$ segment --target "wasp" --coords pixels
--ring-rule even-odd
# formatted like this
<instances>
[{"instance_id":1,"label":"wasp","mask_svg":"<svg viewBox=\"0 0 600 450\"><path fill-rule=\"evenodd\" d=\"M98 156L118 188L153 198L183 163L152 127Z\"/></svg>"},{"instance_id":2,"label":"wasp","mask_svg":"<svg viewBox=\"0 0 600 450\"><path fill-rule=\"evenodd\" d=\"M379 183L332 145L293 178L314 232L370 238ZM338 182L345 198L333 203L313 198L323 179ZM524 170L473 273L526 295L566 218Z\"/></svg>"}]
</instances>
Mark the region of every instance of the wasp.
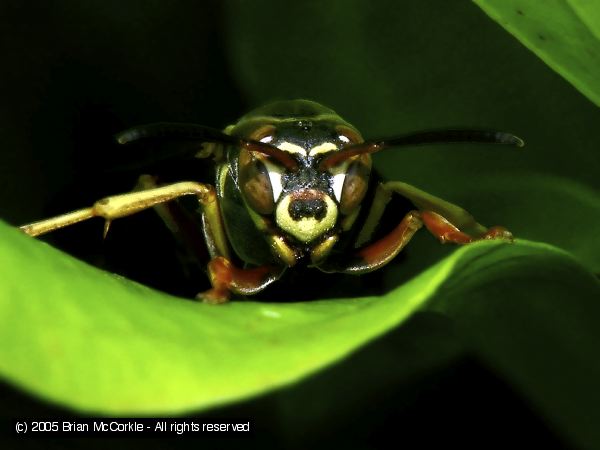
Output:
<instances>
[{"instance_id":1,"label":"wasp","mask_svg":"<svg viewBox=\"0 0 600 450\"><path fill-rule=\"evenodd\" d=\"M187 143L161 156L164 160L185 157L213 161L214 180L212 184L191 180L162 185L145 175L144 188L128 193L106 197L96 202L92 206L20 227L27 235L36 236L95 217L105 219L105 234L113 220L153 207L162 214L165 221L174 219L160 206L185 196L196 198L201 222L201 230L210 258L206 271L212 287L197 297L208 303L225 303L234 294L245 296L256 294L281 277L285 271L304 266L330 273L364 274L383 267L399 254L417 231L423 226L443 243L465 244L484 239L512 240L512 234L501 225L488 228L479 223L463 208L400 181L385 182L373 175L371 154L394 147L452 143L490 143L523 146L523 140L507 132L457 129L415 132L392 138L365 140L357 129L329 108L309 100L290 100L271 103L250 112L222 131L197 124L157 123L130 128L116 135L117 142L125 146L174 141ZM383 236L376 236L379 221L393 196L399 196L410 202L412 209L397 219L397 224Z\"/></svg>"}]
</instances>

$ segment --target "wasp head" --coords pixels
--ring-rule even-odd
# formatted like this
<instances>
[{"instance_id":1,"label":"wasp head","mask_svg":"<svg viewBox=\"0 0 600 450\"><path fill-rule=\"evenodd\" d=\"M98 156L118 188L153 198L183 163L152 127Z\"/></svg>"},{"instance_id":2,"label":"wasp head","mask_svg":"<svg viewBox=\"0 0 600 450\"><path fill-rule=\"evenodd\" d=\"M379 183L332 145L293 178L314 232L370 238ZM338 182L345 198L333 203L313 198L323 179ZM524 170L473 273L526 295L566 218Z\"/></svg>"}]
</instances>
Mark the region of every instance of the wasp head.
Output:
<instances>
[{"instance_id":1,"label":"wasp head","mask_svg":"<svg viewBox=\"0 0 600 450\"><path fill-rule=\"evenodd\" d=\"M274 147L278 151L263 152L257 148L247 147L242 149L239 156L239 180L240 188L247 205L255 212L264 216L271 216L279 229L300 243L312 245L319 242L325 237L337 232L339 221L357 210L366 192L371 164L370 155L357 155L329 164L324 163L333 154L348 146L362 142L362 138L356 129L347 123L332 111L313 102L296 101L284 103L298 110L294 115L289 111L267 115L261 110L240 120L238 132L243 129L245 138Z\"/></svg>"}]
</instances>

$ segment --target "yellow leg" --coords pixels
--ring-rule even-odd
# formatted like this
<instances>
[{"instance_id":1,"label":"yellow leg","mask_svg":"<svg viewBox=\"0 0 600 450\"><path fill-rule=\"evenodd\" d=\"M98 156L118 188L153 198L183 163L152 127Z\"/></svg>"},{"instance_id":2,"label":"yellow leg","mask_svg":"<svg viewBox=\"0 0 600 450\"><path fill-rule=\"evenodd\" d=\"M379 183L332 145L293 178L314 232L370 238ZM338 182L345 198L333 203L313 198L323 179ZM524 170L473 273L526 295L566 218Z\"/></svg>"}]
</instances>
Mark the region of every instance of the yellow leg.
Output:
<instances>
[{"instance_id":1,"label":"yellow leg","mask_svg":"<svg viewBox=\"0 0 600 450\"><path fill-rule=\"evenodd\" d=\"M407 199L420 211L430 211L440 215L456 227L474 236L484 236L489 230L484 226L477 222L470 213L460 207L405 183L392 181L379 184L377 188L370 212L363 228L360 233L356 243L356 247L360 247L369 241L371 236L376 228L393 194L397 194Z\"/></svg>"},{"instance_id":2,"label":"yellow leg","mask_svg":"<svg viewBox=\"0 0 600 450\"><path fill-rule=\"evenodd\" d=\"M119 195L107 197L96 202L94 206L19 227L28 235L37 236L58 229L95 217L102 217L106 220L105 233L108 230L108 226L112 220L134 214L143 210L175 199L187 195L195 195L202 206L211 230L215 230L214 235L216 248L224 255L228 254L227 242L222 224L215 191L213 187L209 185L195 182L181 182L161 187Z\"/></svg>"},{"instance_id":3,"label":"yellow leg","mask_svg":"<svg viewBox=\"0 0 600 450\"><path fill-rule=\"evenodd\" d=\"M461 207L446 201L405 183L393 181L382 184L382 188L390 194L395 193L406 198L412 202L419 211L431 211L442 216L456 227L467 233L471 234L475 236L484 235L488 230L486 227L476 221L473 216Z\"/></svg>"},{"instance_id":4,"label":"yellow leg","mask_svg":"<svg viewBox=\"0 0 600 450\"><path fill-rule=\"evenodd\" d=\"M52 218L21 226L20 229L30 236L37 236L61 228L86 220L95 216L93 208L85 208Z\"/></svg>"}]
</instances>

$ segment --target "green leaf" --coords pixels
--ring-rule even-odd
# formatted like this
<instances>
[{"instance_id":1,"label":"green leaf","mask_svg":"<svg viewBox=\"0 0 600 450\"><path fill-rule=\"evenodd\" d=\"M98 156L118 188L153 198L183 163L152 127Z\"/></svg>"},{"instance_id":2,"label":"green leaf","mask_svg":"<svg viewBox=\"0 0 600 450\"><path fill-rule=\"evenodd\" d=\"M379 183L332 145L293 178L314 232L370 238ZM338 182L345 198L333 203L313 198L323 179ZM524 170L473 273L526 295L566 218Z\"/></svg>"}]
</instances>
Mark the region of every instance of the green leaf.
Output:
<instances>
[{"instance_id":1,"label":"green leaf","mask_svg":"<svg viewBox=\"0 0 600 450\"><path fill-rule=\"evenodd\" d=\"M315 432L331 417L352 421L358 408L380 407L388 401L396 408L395 402L410 401L417 384L451 367L466 356L476 355L492 373L509 384L515 392L527 400L531 410L539 414L555 433L578 448L597 448L600 441L598 424L600 393L597 388L600 371L597 350L599 344L598 319L600 315L600 286L595 279L555 249L545 252L539 244L537 253L528 246L497 246L484 254L463 255L422 312L353 357L292 389L283 392L278 396L286 419L294 424L292 437L299 440L303 434ZM501 424L509 437L513 435L512 418L507 417ZM457 400L474 394L455 393ZM516 412L500 408L500 416ZM466 408L459 403L445 410ZM472 392L482 392L476 381ZM307 398L319 398L318 402L306 402ZM480 413L490 417L486 409ZM499 407L493 402L491 408Z\"/></svg>"},{"instance_id":2,"label":"green leaf","mask_svg":"<svg viewBox=\"0 0 600 450\"><path fill-rule=\"evenodd\" d=\"M551 67L571 83L582 93L600 107L600 2L593 0L548 0L541 2L518 0L474 0L484 11Z\"/></svg>"},{"instance_id":3,"label":"green leaf","mask_svg":"<svg viewBox=\"0 0 600 450\"><path fill-rule=\"evenodd\" d=\"M454 321L458 335L462 336L467 346L498 374L509 380L516 390L529 399L536 409L554 424L563 437L583 448L597 448L600 443L600 430L597 425L600 418L600 391L598 385L600 374L598 319L600 315L600 284L592 274L583 272L556 251L534 253L527 249L509 249L498 247L493 250L496 258L486 257L461 261L454 267L455 275L447 280L441 288L446 295L435 298L430 308L447 313ZM503 258L500 253L510 253L510 258Z\"/></svg>"},{"instance_id":4,"label":"green leaf","mask_svg":"<svg viewBox=\"0 0 600 450\"><path fill-rule=\"evenodd\" d=\"M454 147L382 153L374 161L389 179L405 181L466 207L484 224L504 224L519 237L547 241L570 251L590 268L598 269L597 196L589 187L597 186L600 110L491 20L474 3L425 0L416 2L339 0L321 2L229 1L225 2L218 27L187 27L190 39L156 41L150 57L135 50L172 16L168 10L156 8L132 29L120 9L95 15L88 7L75 23L82 26L61 28L65 44L89 37L92 16L99 51L72 54L73 67L64 67L64 45L49 59L46 46L37 47L35 71L26 63L18 74L63 82L48 90L17 89L9 129L18 133L8 157L30 154L26 142L47 152L52 169L40 178L38 157L30 170L4 170L5 186L21 186L24 173L30 183L3 193L14 212L3 209L3 217L17 221L27 217L23 195L36 204L57 190L39 188L42 178L62 180L60 152L73 153L59 133L90 97L86 88L73 90L72 79L93 87L101 104L110 104L123 123L163 120L195 121L217 126L230 123L247 109L276 98L306 97L331 106L369 137L392 135L418 129L463 126L504 129L517 133L528 142L522 151ZM294 304L238 303L214 308L167 296L98 271L0 226L0 339L0 374L31 392L81 410L120 414L197 410L254 395L297 380L337 360L379 334L398 325L405 351L392 347L370 359L373 376L353 389L340 385L340 376L331 377L325 391L343 390L320 425L356 412L356 396L369 397L368 386L414 378L468 348L507 380L564 434L583 447L600 447L593 426L598 423L597 376L597 282L567 255L550 247L524 242L512 246L483 243L459 249L440 245L426 233L419 233L408 248L407 263L385 269L385 286L397 286L387 296ZM459 349L447 343L437 324L408 336L406 317L420 306L440 311L449 328L464 339ZM571 2L577 15L592 28L598 10ZM122 51L141 57L132 71L120 65ZM386 355L404 375L390 374L377 357ZM293 390L304 404L316 404L299 383ZM288 427L298 427L298 409L291 403ZM160 77L140 78L139 73L156 73L157 67L144 60L161 61ZM76 67L114 67L114 72L83 70ZM181 58L181 42L190 42L187 58ZM527 183L533 173L543 173L540 183ZM39 92L44 92L44 109L39 110ZM61 25L50 19L48 31ZM354 376L362 367L347 366ZM214 41L202 39L203 32L215 37Z\"/></svg>"},{"instance_id":5,"label":"green leaf","mask_svg":"<svg viewBox=\"0 0 600 450\"><path fill-rule=\"evenodd\" d=\"M11 344L0 347L0 373L15 384L49 399L81 410L117 414L174 413L205 408L255 395L295 381L343 357L368 341L403 322L413 313L428 304L461 318L464 301L453 306L443 302L449 294L463 298L478 295L480 286L473 280L482 279L488 286L519 274L522 267L540 267L538 277L551 285L558 271L563 271L565 282L581 291L591 293L593 279L566 254L550 246L523 241L513 245L500 242L485 242L462 247L415 278L381 297L375 297L277 304L248 301L235 301L223 306L213 306L172 297L91 267L17 231L1 224L0 270L4 280L0 288L0 339ZM561 316L541 314L539 318L560 341L570 329L560 326ZM565 345L556 347L551 359L540 357L539 364L542 368L572 354L568 338ZM586 307L586 296L570 298L558 294L556 302L572 301L573 308ZM580 331L592 344L598 337L594 331L582 327ZM499 303L505 297L490 287L487 296ZM518 360L513 369L519 373L528 362ZM486 302L475 302L479 309Z\"/></svg>"},{"instance_id":6,"label":"green leaf","mask_svg":"<svg viewBox=\"0 0 600 450\"><path fill-rule=\"evenodd\" d=\"M585 23L585 24L598 40L600 40L600 3L596 0L567 0L567 2L575 12L581 21Z\"/></svg>"},{"instance_id":7,"label":"green leaf","mask_svg":"<svg viewBox=\"0 0 600 450\"><path fill-rule=\"evenodd\" d=\"M477 209L477 216L485 217L488 224L502 224L509 228L516 236L526 239L545 242L565 249L575 256L587 267L594 272L600 273L600 242L598 238L597 225L600 221L600 196L597 191L568 179L536 173L524 174L510 174L472 178L477 190L463 190L455 195L461 205L474 205L471 211Z\"/></svg>"},{"instance_id":8,"label":"green leaf","mask_svg":"<svg viewBox=\"0 0 600 450\"><path fill-rule=\"evenodd\" d=\"M12 343L0 348L0 370L4 376L27 389L53 400L84 410L120 414L128 413L175 412L202 408L247 397L296 380L344 356L358 346L402 321L434 291L442 272L431 274L430 285L406 285L406 297L402 303L380 302L376 298L284 304L237 301L221 306L212 306L169 296L91 267L42 243L27 237L2 225L2 246L0 250L0 270L7 281L1 285L0 341Z\"/></svg>"}]
</instances>

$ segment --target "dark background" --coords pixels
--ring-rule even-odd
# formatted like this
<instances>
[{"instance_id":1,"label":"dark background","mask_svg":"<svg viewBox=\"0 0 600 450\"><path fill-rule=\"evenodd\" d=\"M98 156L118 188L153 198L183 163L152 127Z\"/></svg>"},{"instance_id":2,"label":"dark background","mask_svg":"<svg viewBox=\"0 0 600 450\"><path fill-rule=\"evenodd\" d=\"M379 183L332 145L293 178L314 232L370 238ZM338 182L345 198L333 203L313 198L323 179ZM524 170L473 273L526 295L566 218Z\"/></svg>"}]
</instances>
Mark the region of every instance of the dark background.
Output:
<instances>
[{"instance_id":1,"label":"dark background","mask_svg":"<svg viewBox=\"0 0 600 450\"><path fill-rule=\"evenodd\" d=\"M472 4L458 1L352 2L204 1L200 2L130 1L79 2L63 1L26 3L5 0L0 7L0 208L1 218L16 225L91 204L99 197L132 189L136 177L104 174L120 162L123 150L112 145L111 135L127 126L156 121L194 122L222 128L250 109L270 100L301 97L316 100L333 108L369 136L391 135L418 129L460 125L506 129L525 137L529 153L469 151L449 155L446 151L381 155L375 164L385 176L413 183L444 197L451 198L484 216L483 223L502 223L526 238L572 242L547 224L561 216L561 204L531 228L530 191L510 189L534 174L566 178L597 187L594 167L600 142L598 109ZM292 387L244 403L206 412L206 416L248 416L257 423L256 446L274 442L299 449L323 443L334 433L350 446L381 445L386 437L399 446L412 443L445 445L463 443L478 446L534 444L549 448L563 445L550 426L511 387L463 350L448 318L423 312L402 327L359 350L350 358ZM86 260L176 294L185 295L198 287L183 274L171 249L173 241L150 212L115 223L106 242L101 241L102 224L94 221L55 233L49 241ZM3 417L72 414L4 386ZM444 254L426 237L419 237L407 256L434 260ZM494 175L515 180L499 188L489 181ZM401 266L383 275L389 281Z\"/></svg>"}]
</instances>

